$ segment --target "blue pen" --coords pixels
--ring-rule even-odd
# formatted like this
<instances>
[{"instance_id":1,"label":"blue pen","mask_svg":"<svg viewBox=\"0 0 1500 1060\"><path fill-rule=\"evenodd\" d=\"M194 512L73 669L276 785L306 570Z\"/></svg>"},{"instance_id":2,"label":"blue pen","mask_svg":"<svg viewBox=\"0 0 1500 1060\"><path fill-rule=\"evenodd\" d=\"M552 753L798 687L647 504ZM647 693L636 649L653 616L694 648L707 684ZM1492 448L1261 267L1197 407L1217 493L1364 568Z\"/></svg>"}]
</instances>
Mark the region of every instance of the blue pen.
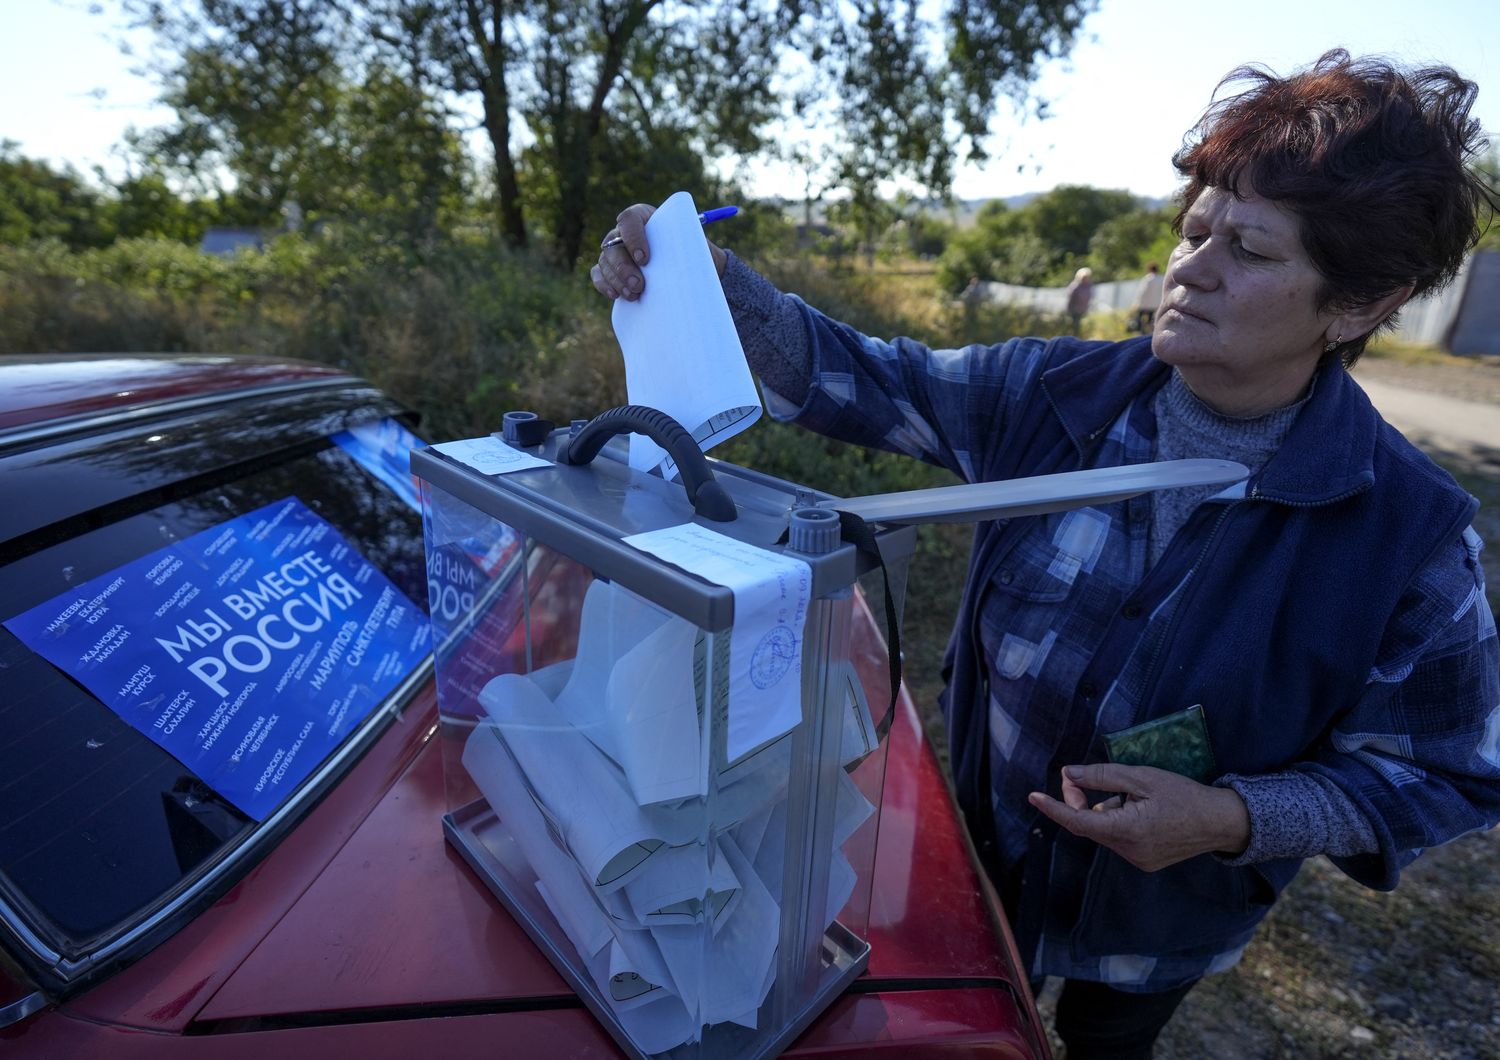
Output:
<instances>
[{"instance_id":1,"label":"blue pen","mask_svg":"<svg viewBox=\"0 0 1500 1060\"><path fill-rule=\"evenodd\" d=\"M710 209L702 212L698 216L701 224L705 225L713 222L735 216L739 211L739 206L729 205ZM624 241L621 236L616 235L603 241L601 245L601 250L622 245Z\"/></svg>"}]
</instances>

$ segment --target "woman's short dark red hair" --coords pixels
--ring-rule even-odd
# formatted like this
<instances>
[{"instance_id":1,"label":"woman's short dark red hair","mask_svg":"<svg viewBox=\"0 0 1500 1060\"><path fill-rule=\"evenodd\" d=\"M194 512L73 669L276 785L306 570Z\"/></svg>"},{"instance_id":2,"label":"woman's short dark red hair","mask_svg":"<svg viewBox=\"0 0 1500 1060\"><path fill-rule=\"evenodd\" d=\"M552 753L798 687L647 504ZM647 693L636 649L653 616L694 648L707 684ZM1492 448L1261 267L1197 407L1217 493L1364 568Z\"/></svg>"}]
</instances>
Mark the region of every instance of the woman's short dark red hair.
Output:
<instances>
[{"instance_id":1,"label":"woman's short dark red hair","mask_svg":"<svg viewBox=\"0 0 1500 1060\"><path fill-rule=\"evenodd\" d=\"M1380 57L1351 58L1344 50L1333 50L1305 69L1283 79L1256 65L1232 70L1219 87L1249 81L1247 90L1212 103L1172 160L1187 182L1175 228L1206 187L1222 187L1243 198L1249 191L1289 209L1300 219L1302 243L1324 280L1322 308L1350 308L1371 302L1411 284L1416 298L1451 282L1494 211L1494 193L1469 165L1488 143L1477 120L1469 116L1478 88L1444 65L1405 70ZM1364 350L1366 336L1343 342L1336 352L1351 366Z\"/></svg>"}]
</instances>

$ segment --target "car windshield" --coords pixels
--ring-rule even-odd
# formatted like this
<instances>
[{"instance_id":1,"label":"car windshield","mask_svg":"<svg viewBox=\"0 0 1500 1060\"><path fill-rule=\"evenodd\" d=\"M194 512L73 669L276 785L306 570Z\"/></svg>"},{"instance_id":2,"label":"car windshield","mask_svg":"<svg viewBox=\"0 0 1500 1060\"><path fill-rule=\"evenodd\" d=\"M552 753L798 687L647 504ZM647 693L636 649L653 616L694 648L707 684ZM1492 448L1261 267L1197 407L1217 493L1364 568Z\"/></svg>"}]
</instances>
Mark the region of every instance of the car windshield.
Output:
<instances>
[{"instance_id":1,"label":"car windshield","mask_svg":"<svg viewBox=\"0 0 1500 1060\"><path fill-rule=\"evenodd\" d=\"M384 601L378 612L349 613L363 624L343 638L345 655L357 649L357 633L396 627L396 616L404 612L409 642L379 660L386 694L425 656L426 596L420 513L368 469L370 463L334 446L257 469L247 476L96 527L0 567L0 669L6 694L0 698L0 888L7 906L60 955L79 954L118 934L178 893L224 854L256 833L259 821L297 797L297 783L354 733L376 704L349 694L328 746L310 740L284 791L264 792L269 770L257 779L263 803L227 794L224 765L249 754L253 740L229 729L226 744L201 759L168 752L171 742L97 695L99 683L37 652L23 635L20 616L41 611L105 575L127 587L110 598L111 622L137 621L137 643L160 636L180 649L194 645L192 631L213 632L202 618L196 628L187 619L223 615L222 626L245 629L278 648L300 638L286 622L309 630L343 598ZM339 615L327 630L302 636L304 663L272 655L260 642L235 645L238 654L216 651L235 638L225 638L190 666L186 660L157 684L195 680L205 711L218 704L216 718L240 708L284 723L270 740L289 739L310 707L295 700L344 695L335 677L318 684ZM199 578L203 593L179 591L160 606L148 592L129 600L130 587L116 576L168 547L210 541L255 512L303 520L300 543L270 565L270 575ZM296 582L299 562L308 572L328 569L329 557L351 556L361 579L324 576L336 591L304 604L282 606L276 570ZM258 669L259 690L235 692L236 668ZM226 589L235 588L241 616L265 609L258 625L226 609ZM146 587L172 584L158 562ZM309 681L318 693L296 688L292 677ZM198 728L202 711L181 728ZM262 741L272 729L257 723Z\"/></svg>"}]
</instances>

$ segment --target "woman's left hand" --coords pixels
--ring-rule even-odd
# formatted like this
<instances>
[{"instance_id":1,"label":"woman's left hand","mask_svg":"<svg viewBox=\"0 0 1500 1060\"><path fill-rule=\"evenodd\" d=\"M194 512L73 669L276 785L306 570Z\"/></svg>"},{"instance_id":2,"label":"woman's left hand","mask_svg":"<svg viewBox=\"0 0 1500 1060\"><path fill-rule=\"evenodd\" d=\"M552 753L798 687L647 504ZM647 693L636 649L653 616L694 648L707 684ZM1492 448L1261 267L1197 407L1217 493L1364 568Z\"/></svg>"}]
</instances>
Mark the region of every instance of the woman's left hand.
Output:
<instances>
[{"instance_id":1,"label":"woman's left hand","mask_svg":"<svg viewBox=\"0 0 1500 1060\"><path fill-rule=\"evenodd\" d=\"M1232 856L1245 850L1250 838L1249 816L1241 797L1231 789L1207 786L1174 773L1151 767L1111 764L1064 767L1062 774L1062 803L1039 791L1029 794L1030 803L1053 821L1075 834L1103 844L1143 871L1153 872L1204 852L1221 852ZM1084 789L1120 793L1091 807Z\"/></svg>"}]
</instances>

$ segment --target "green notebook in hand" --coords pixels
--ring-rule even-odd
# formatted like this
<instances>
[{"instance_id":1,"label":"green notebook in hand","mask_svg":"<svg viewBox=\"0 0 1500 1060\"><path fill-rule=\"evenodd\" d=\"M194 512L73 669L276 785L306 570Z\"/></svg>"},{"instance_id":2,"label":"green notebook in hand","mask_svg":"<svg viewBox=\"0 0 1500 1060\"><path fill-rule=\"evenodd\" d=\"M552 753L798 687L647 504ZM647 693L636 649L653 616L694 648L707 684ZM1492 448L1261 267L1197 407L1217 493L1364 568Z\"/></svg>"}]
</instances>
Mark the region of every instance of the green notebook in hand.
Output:
<instances>
[{"instance_id":1,"label":"green notebook in hand","mask_svg":"<svg viewBox=\"0 0 1500 1060\"><path fill-rule=\"evenodd\" d=\"M1216 777L1218 772L1209 738L1202 705L1196 704L1181 711L1103 736L1109 761L1119 764L1156 767L1185 776L1201 783L1207 783Z\"/></svg>"}]
</instances>

